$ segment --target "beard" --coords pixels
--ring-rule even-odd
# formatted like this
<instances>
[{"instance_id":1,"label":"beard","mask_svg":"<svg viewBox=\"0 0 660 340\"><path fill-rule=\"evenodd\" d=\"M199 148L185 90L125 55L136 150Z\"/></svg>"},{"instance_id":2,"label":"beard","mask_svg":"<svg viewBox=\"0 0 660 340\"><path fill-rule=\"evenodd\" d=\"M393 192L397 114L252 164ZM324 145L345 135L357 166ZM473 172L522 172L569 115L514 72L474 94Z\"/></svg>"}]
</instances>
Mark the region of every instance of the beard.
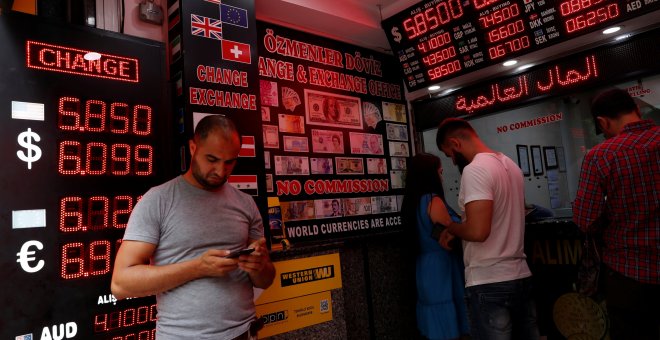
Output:
<instances>
[{"instance_id":1,"label":"beard","mask_svg":"<svg viewBox=\"0 0 660 340\"><path fill-rule=\"evenodd\" d=\"M212 190L220 188L226 181L226 178L222 179L214 175L212 178L217 179L211 182L201 171L196 161L193 160L191 166L192 170L192 174L196 181L204 188L208 190Z\"/></svg>"},{"instance_id":2,"label":"beard","mask_svg":"<svg viewBox=\"0 0 660 340\"><path fill-rule=\"evenodd\" d=\"M470 163L465 156L460 153L456 152L454 154L454 159L455 163L458 168L460 174L462 174L463 171L466 166Z\"/></svg>"}]
</instances>

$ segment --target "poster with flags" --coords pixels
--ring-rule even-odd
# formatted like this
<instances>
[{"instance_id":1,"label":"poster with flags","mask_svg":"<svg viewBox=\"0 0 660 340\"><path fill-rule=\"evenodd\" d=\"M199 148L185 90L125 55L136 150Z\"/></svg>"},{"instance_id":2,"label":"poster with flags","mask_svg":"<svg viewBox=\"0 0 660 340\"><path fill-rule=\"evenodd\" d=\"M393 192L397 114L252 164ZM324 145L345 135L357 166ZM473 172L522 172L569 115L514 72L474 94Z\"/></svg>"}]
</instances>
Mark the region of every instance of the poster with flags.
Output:
<instances>
[{"instance_id":1,"label":"poster with flags","mask_svg":"<svg viewBox=\"0 0 660 340\"><path fill-rule=\"evenodd\" d=\"M257 37L255 11L255 0L167 0L167 9L172 29L168 31L168 55L170 59L170 80L174 96L172 107L181 114L172 122L178 133L174 142L176 147L181 147L179 155L182 173L190 166L188 140L194 132L195 113L224 115L232 119L242 137L238 163L228 183L252 195L265 221L267 220L267 199L265 195L257 196L259 187L266 187L262 126L261 119L257 57Z\"/></svg>"}]
</instances>

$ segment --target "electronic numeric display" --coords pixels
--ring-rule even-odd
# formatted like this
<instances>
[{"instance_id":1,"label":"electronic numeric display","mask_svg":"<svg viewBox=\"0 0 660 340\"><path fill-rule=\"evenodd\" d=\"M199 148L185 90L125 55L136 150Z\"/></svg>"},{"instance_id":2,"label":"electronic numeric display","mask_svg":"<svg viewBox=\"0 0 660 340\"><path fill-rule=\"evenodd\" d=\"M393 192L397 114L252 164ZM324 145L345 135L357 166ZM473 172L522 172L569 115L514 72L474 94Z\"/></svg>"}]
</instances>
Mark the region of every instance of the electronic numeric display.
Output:
<instances>
[{"instance_id":1,"label":"electronic numeric display","mask_svg":"<svg viewBox=\"0 0 660 340\"><path fill-rule=\"evenodd\" d=\"M132 210L148 189L176 175L171 163L172 151L167 140L172 122L167 104L164 47L162 43L130 38L99 30L48 23L42 19L17 13L0 16L0 41L6 42L0 57L0 123L3 165L0 169L0 187L4 188L0 200L0 245L5 249L0 260L3 275L11 279L3 280L0 298L4 304L0 317L0 339L70 339L154 340L157 312L154 296L117 301L111 293L110 284L114 261ZM101 57L88 60L90 51Z\"/></svg>"},{"instance_id":2,"label":"electronic numeric display","mask_svg":"<svg viewBox=\"0 0 660 340\"><path fill-rule=\"evenodd\" d=\"M645 0L486 0L431 0L411 7L385 20L382 24L394 53L400 62L408 89L412 91L525 54L529 53L658 9L660 2Z\"/></svg>"}]
</instances>

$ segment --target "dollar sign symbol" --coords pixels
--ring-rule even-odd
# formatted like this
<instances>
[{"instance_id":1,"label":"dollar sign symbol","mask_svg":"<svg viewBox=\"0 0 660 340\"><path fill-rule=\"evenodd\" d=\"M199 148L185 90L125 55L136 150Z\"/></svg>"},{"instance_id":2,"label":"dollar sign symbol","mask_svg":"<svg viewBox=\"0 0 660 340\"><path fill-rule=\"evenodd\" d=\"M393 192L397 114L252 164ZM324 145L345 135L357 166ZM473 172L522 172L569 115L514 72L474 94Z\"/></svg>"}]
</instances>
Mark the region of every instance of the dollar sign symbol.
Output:
<instances>
[{"instance_id":1,"label":"dollar sign symbol","mask_svg":"<svg viewBox=\"0 0 660 340\"><path fill-rule=\"evenodd\" d=\"M39 135L33 132L28 127L27 131L20 133L17 140L20 146L26 148L27 154L22 150L17 151L17 155L19 159L27 163L28 169L31 169L32 162L35 162L40 159L42 153L41 149L37 146L32 144L32 139L36 142L40 141Z\"/></svg>"},{"instance_id":2,"label":"dollar sign symbol","mask_svg":"<svg viewBox=\"0 0 660 340\"><path fill-rule=\"evenodd\" d=\"M391 34L392 34L394 38L392 39L398 43L401 41L402 37L398 30L398 27L393 27L391 30Z\"/></svg>"}]
</instances>

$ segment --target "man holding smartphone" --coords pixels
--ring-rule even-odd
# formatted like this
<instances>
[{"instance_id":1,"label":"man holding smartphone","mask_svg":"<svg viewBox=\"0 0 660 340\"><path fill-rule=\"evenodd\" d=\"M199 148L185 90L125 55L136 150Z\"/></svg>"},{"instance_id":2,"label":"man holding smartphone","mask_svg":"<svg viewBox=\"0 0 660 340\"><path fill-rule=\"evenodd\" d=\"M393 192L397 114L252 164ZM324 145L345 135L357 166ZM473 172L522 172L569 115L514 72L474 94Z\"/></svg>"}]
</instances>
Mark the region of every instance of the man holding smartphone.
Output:
<instances>
[{"instance_id":1,"label":"man holding smartphone","mask_svg":"<svg viewBox=\"0 0 660 340\"><path fill-rule=\"evenodd\" d=\"M159 340L180 339L248 339L256 335L252 326L256 318L253 300L253 287L266 288L273 282L275 271L266 249L261 216L252 197L226 184L236 163L241 145L238 131L232 121L221 115L211 115L202 119L197 125L194 136L189 142L191 157L191 167L185 174L149 190L135 207L129 220L122 244L116 258L111 288L116 299L156 295L158 308L156 336ZM230 253L245 248L254 249L237 257L229 257Z\"/></svg>"},{"instance_id":2,"label":"man holding smartphone","mask_svg":"<svg viewBox=\"0 0 660 340\"><path fill-rule=\"evenodd\" d=\"M471 339L520 339L533 340L539 338L534 300L532 294L532 275L527 265L524 250L525 214L522 172L516 163L502 153L494 151L484 144L470 124L463 119L449 118L444 120L438 128L436 140L439 149L452 160L462 173L458 201L462 214L462 223L455 223L449 217L442 223L448 227L441 233L441 244L447 249L453 237L460 237L463 241L465 272L466 294L471 322Z\"/></svg>"}]
</instances>

